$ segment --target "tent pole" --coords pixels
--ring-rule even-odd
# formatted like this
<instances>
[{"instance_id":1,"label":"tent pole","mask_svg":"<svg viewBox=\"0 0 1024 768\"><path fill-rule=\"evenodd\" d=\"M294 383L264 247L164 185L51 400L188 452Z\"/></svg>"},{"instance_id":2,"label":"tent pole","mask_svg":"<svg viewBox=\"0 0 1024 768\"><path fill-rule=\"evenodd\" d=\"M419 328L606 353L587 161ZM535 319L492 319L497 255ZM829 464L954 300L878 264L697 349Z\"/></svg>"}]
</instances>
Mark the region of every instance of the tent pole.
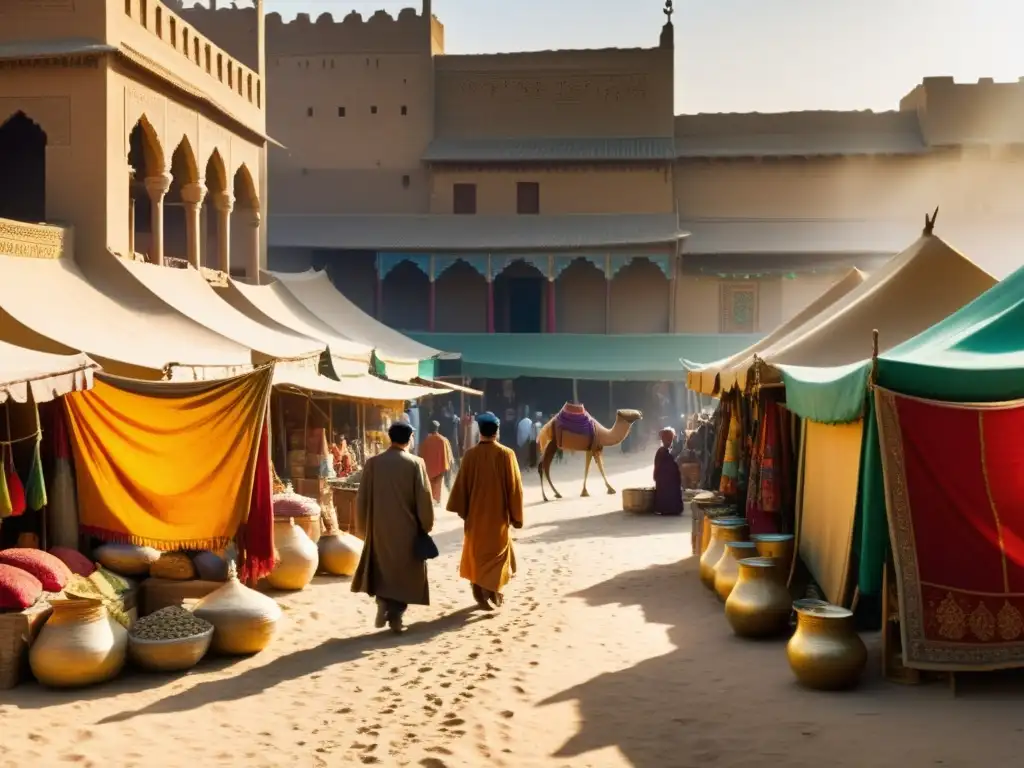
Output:
<instances>
[{"instance_id":1,"label":"tent pole","mask_svg":"<svg viewBox=\"0 0 1024 768\"><path fill-rule=\"evenodd\" d=\"M573 400L574 404L579 404L578 383L578 379L573 378L572 383L572 388Z\"/></svg>"}]
</instances>

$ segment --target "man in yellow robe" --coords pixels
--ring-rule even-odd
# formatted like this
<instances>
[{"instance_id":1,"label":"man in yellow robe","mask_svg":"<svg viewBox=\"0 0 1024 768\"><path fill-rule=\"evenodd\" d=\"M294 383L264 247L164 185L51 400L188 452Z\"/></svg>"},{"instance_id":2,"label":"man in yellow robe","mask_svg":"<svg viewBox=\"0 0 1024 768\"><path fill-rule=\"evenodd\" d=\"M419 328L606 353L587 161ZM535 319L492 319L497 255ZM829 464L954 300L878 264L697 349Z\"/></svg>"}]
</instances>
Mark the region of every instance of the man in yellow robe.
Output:
<instances>
[{"instance_id":1,"label":"man in yellow robe","mask_svg":"<svg viewBox=\"0 0 1024 768\"><path fill-rule=\"evenodd\" d=\"M451 469L453 462L453 452L449 441L440 432L440 423L436 420L431 423L430 433L422 442L419 448L419 454L425 463L434 504L440 504L444 478Z\"/></svg>"},{"instance_id":2,"label":"man in yellow robe","mask_svg":"<svg viewBox=\"0 0 1024 768\"><path fill-rule=\"evenodd\" d=\"M499 420L493 413L487 412L477 416L480 434L480 443L466 452L449 498L447 509L458 514L464 520L464 537L460 575L471 582L474 598L480 607L490 611L503 603L502 591L517 569L509 527L520 529L523 524L523 487L516 454L498 442Z\"/></svg>"}]
</instances>

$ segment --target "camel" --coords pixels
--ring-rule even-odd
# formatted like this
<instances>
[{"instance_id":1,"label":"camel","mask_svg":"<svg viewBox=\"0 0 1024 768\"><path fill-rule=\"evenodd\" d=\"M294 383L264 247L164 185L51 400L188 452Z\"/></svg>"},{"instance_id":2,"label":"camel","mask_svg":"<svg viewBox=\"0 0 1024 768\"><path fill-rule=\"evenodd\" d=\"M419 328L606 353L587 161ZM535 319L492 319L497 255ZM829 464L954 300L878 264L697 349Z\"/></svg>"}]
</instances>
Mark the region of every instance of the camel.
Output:
<instances>
[{"instance_id":1,"label":"camel","mask_svg":"<svg viewBox=\"0 0 1024 768\"><path fill-rule=\"evenodd\" d=\"M603 464L603 450L622 443L628 435L633 424L643 418L639 410L617 410L615 422L611 429L604 427L589 415L581 404L566 403L558 414L543 426L538 437L538 447L541 458L538 464L543 501L548 502L544 485L546 479L556 499L562 498L551 480L550 467L558 449L573 452L584 451L586 455L583 487L581 497L588 497L587 482L591 460L595 461L605 483L608 494L616 494L615 490L608 481Z\"/></svg>"}]
</instances>

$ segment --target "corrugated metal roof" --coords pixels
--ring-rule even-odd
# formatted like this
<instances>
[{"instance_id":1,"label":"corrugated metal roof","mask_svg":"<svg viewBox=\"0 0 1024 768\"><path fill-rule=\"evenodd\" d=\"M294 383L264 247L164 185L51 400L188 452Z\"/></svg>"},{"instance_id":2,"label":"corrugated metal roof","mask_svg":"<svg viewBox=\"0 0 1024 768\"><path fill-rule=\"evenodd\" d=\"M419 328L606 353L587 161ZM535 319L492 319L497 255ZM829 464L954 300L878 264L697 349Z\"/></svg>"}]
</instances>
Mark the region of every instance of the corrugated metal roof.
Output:
<instances>
[{"instance_id":1,"label":"corrugated metal roof","mask_svg":"<svg viewBox=\"0 0 1024 768\"><path fill-rule=\"evenodd\" d=\"M506 138L472 139L441 138L433 141L426 150L422 159L428 162L442 163L497 162L638 162L669 161L675 157L674 139L669 137L539 137L535 138Z\"/></svg>"},{"instance_id":2,"label":"corrugated metal roof","mask_svg":"<svg viewBox=\"0 0 1024 768\"><path fill-rule=\"evenodd\" d=\"M691 234L685 243L684 254L791 254L808 253L895 254L920 234L922 222L910 218L899 222L887 221L817 219L775 219L708 218L686 220L680 223Z\"/></svg>"},{"instance_id":3,"label":"corrugated metal roof","mask_svg":"<svg viewBox=\"0 0 1024 768\"><path fill-rule=\"evenodd\" d=\"M271 247L295 247L364 250L433 251L564 249L649 245L675 242L687 236L674 214L488 215L383 215L273 215L269 217L268 242Z\"/></svg>"},{"instance_id":4,"label":"corrugated metal roof","mask_svg":"<svg viewBox=\"0 0 1024 768\"><path fill-rule=\"evenodd\" d=\"M82 38L67 38L63 39L35 40L8 42L0 43L0 59L4 60L32 58L47 58L57 56L100 54L115 52L116 48L94 39Z\"/></svg>"},{"instance_id":5,"label":"corrugated metal roof","mask_svg":"<svg viewBox=\"0 0 1024 768\"><path fill-rule=\"evenodd\" d=\"M676 118L675 144L677 158L689 158L836 156L884 154L921 154L928 150L915 112L791 112L774 114L711 114L683 115Z\"/></svg>"}]
</instances>

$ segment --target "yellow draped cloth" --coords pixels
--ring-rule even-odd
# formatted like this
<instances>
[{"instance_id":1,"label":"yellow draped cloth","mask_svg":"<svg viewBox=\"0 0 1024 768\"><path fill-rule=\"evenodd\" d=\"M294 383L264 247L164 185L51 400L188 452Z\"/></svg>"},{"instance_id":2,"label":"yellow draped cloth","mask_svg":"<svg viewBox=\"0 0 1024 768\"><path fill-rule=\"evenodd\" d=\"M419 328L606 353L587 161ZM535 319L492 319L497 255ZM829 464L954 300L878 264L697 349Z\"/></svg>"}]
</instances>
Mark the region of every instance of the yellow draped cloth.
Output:
<instances>
[{"instance_id":1,"label":"yellow draped cloth","mask_svg":"<svg viewBox=\"0 0 1024 768\"><path fill-rule=\"evenodd\" d=\"M178 549L217 549L225 547L248 516L261 431L268 406L273 368L269 366L243 376L210 382L145 382L97 374L93 390L69 394L65 400L77 479L79 518L82 532L102 539L169 550Z\"/></svg>"}]
</instances>

